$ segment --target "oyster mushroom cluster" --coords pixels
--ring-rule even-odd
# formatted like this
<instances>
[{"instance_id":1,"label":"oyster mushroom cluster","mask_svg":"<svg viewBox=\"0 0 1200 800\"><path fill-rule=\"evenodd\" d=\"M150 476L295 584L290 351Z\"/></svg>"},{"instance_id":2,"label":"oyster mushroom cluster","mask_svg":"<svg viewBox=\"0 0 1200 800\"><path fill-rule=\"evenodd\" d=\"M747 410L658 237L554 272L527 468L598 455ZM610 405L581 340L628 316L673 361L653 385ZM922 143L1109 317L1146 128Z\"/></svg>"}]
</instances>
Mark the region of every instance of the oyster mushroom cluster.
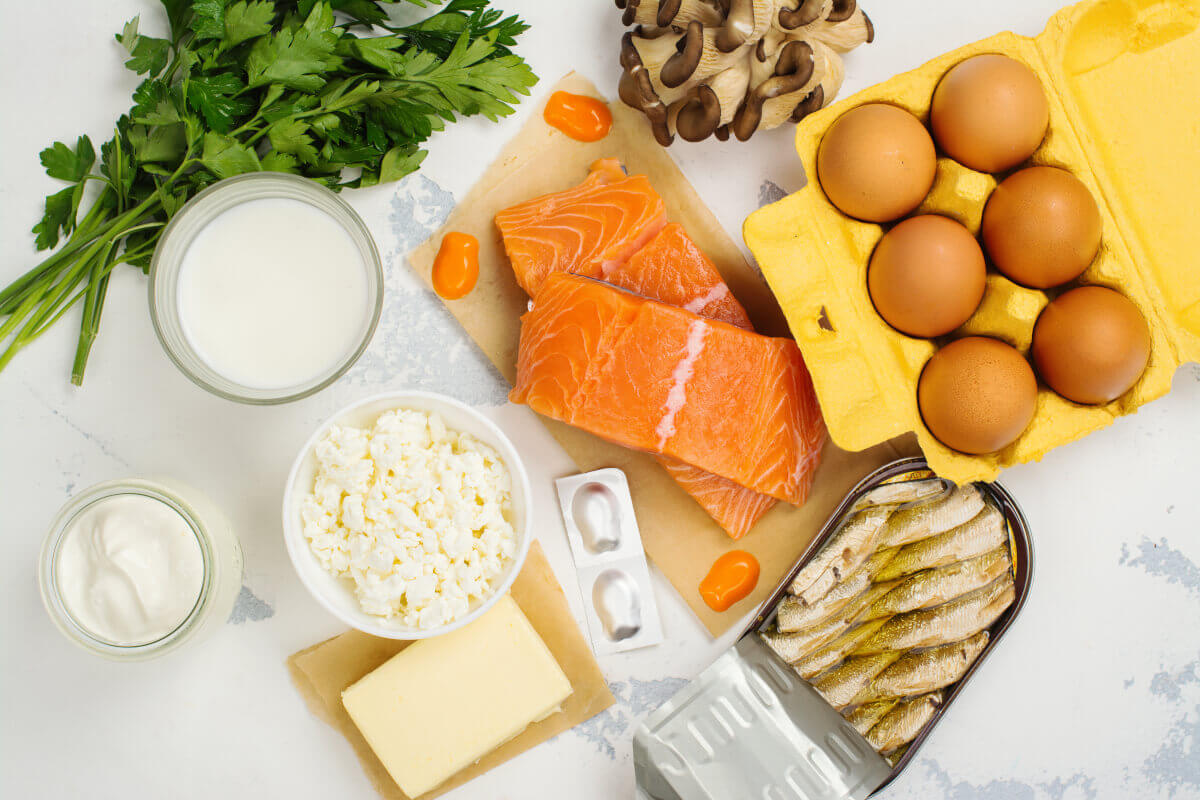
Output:
<instances>
[{"instance_id":1,"label":"oyster mushroom cluster","mask_svg":"<svg viewBox=\"0 0 1200 800\"><path fill-rule=\"evenodd\" d=\"M637 26L623 36L620 60L623 70L620 86L620 99L647 115L659 144L668 146L677 135L687 141L700 141L713 134L724 141L731 134L744 141L757 130L774 128L788 120L797 121L831 101L841 87L844 71L840 55L874 38L872 24L855 0L615 0L626 26Z\"/></svg>"}]
</instances>

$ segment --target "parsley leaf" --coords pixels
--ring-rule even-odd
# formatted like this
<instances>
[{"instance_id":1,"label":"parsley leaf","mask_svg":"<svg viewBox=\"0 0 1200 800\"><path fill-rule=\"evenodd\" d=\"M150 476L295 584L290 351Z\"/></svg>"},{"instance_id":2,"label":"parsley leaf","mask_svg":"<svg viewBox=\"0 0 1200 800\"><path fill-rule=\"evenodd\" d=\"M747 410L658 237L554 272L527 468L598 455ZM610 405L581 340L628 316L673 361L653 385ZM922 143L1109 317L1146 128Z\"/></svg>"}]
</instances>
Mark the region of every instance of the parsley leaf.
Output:
<instances>
[{"instance_id":1,"label":"parsley leaf","mask_svg":"<svg viewBox=\"0 0 1200 800\"><path fill-rule=\"evenodd\" d=\"M319 74L341 67L341 59L334 54L340 33L338 28L321 29L314 25L315 30L303 27L293 31L285 29L256 41L246 61L246 70L251 88L270 83L276 83L310 92L318 91L326 82ZM318 5L309 16L308 21L315 20L326 7Z\"/></svg>"},{"instance_id":2,"label":"parsley leaf","mask_svg":"<svg viewBox=\"0 0 1200 800\"><path fill-rule=\"evenodd\" d=\"M254 110L251 101L237 94L246 87L237 76L229 73L223 73L215 75L195 77L187 83L187 97L188 105L201 114L209 127L218 132L227 133L234 127L234 121Z\"/></svg>"},{"instance_id":3,"label":"parsley leaf","mask_svg":"<svg viewBox=\"0 0 1200 800\"><path fill-rule=\"evenodd\" d=\"M41 163L50 177L75 183L83 179L90 171L95 161L96 154L89 137L85 135L79 137L74 150L62 142L56 142L50 147L43 150L40 154Z\"/></svg>"},{"instance_id":4,"label":"parsley leaf","mask_svg":"<svg viewBox=\"0 0 1200 800\"><path fill-rule=\"evenodd\" d=\"M221 0L192 0L191 4L193 15L190 26L198 39L219 39L224 36L225 28L225 2Z\"/></svg>"},{"instance_id":5,"label":"parsley leaf","mask_svg":"<svg viewBox=\"0 0 1200 800\"><path fill-rule=\"evenodd\" d=\"M181 117L172 92L166 83L158 79L148 79L138 86L133 95L135 104L130 113L133 122L149 125L169 125L179 121Z\"/></svg>"},{"instance_id":6,"label":"parsley leaf","mask_svg":"<svg viewBox=\"0 0 1200 800\"><path fill-rule=\"evenodd\" d=\"M224 16L224 37L221 44L221 49L229 49L247 40L268 34L271 30L275 12L274 4L269 0L251 0L251 2L237 2L226 8Z\"/></svg>"},{"instance_id":7,"label":"parsley leaf","mask_svg":"<svg viewBox=\"0 0 1200 800\"><path fill-rule=\"evenodd\" d=\"M184 126L178 123L173 125L147 127L142 125L131 126L128 134L133 157L138 162L169 162L176 159L184 152L186 145Z\"/></svg>"},{"instance_id":8,"label":"parsley leaf","mask_svg":"<svg viewBox=\"0 0 1200 800\"><path fill-rule=\"evenodd\" d=\"M388 182L398 180L417 170L427 155L426 151L418 149L412 144L393 148L386 153L381 161L379 178L381 182Z\"/></svg>"},{"instance_id":9,"label":"parsley leaf","mask_svg":"<svg viewBox=\"0 0 1200 800\"><path fill-rule=\"evenodd\" d=\"M58 242L60 229L65 233L69 233L69 228L73 214L73 205L72 201L73 187L68 187L46 198L44 216L32 229L36 236L35 245L38 250L44 250L54 247Z\"/></svg>"},{"instance_id":10,"label":"parsley leaf","mask_svg":"<svg viewBox=\"0 0 1200 800\"><path fill-rule=\"evenodd\" d=\"M178 41L185 30L184 22L189 8L189 0L160 0L166 12L173 42Z\"/></svg>"},{"instance_id":11,"label":"parsley leaf","mask_svg":"<svg viewBox=\"0 0 1200 800\"><path fill-rule=\"evenodd\" d=\"M171 43L165 39L143 36L138 33L139 17L134 17L115 38L123 45L131 57L125 63L126 67L139 74L150 74L153 78L167 66Z\"/></svg>"},{"instance_id":12,"label":"parsley leaf","mask_svg":"<svg viewBox=\"0 0 1200 800\"><path fill-rule=\"evenodd\" d=\"M229 136L213 132L204 135L201 163L219 179L247 172L259 171L261 166L257 157L253 150Z\"/></svg>"},{"instance_id":13,"label":"parsley leaf","mask_svg":"<svg viewBox=\"0 0 1200 800\"><path fill-rule=\"evenodd\" d=\"M294 118L286 118L271 125L268 129L269 140L274 150L282 153L294 155L301 161L305 163L314 163L317 159L317 150L313 145L313 138L307 134L309 126L303 122Z\"/></svg>"}]
</instances>

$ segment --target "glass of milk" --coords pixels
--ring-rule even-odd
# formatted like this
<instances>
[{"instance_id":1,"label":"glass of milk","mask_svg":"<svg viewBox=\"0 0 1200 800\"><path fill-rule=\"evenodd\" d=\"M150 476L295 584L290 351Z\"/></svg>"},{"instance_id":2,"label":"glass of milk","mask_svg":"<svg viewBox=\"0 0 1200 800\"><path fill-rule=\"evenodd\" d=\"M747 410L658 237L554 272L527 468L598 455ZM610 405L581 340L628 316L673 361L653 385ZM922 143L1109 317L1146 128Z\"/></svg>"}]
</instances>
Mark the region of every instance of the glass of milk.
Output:
<instances>
[{"instance_id":1,"label":"glass of milk","mask_svg":"<svg viewBox=\"0 0 1200 800\"><path fill-rule=\"evenodd\" d=\"M56 515L42 547L38 571L42 600L53 622L68 639L88 651L117 661L137 661L160 656L219 627L229 616L240 590L243 560L239 544L225 517L200 492L172 481L129 478L97 484L71 498Z\"/></svg>"},{"instance_id":2,"label":"glass of milk","mask_svg":"<svg viewBox=\"0 0 1200 800\"><path fill-rule=\"evenodd\" d=\"M310 396L342 376L368 346L381 314L383 291L382 267L374 242L360 217L332 191L312 180L284 173L256 172L222 180L195 196L171 219L154 254L150 276L150 306L155 329L168 356L195 383L221 397L251 404L283 403Z\"/></svg>"}]
</instances>

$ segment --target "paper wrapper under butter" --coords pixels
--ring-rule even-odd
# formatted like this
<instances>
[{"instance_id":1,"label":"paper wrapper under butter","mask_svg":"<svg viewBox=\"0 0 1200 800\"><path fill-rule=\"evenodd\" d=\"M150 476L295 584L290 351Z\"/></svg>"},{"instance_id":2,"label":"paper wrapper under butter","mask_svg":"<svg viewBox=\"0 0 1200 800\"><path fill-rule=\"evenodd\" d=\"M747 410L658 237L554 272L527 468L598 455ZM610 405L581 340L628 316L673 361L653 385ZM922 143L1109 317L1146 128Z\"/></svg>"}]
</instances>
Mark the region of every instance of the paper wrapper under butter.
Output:
<instances>
[{"instance_id":1,"label":"paper wrapper under butter","mask_svg":"<svg viewBox=\"0 0 1200 800\"><path fill-rule=\"evenodd\" d=\"M437 797L600 713L615 702L588 644L577 624L539 543L534 541L525 564L513 585L510 594L543 640L572 685L572 695L563 703L561 711L531 726L437 788L421 796L422 800ZM391 778L348 715L340 699L343 691L413 642L378 638L358 631L350 631L292 655L287 662L294 682L313 713L343 734L354 749L373 784L384 798L391 800L410 800Z\"/></svg>"},{"instance_id":2,"label":"paper wrapper under butter","mask_svg":"<svg viewBox=\"0 0 1200 800\"><path fill-rule=\"evenodd\" d=\"M610 134L598 143L580 143L549 127L537 113L524 126L449 217L442 228L409 255L410 264L429 286L433 260L444 233L453 230L473 234L480 242L480 276L476 288L463 299L444 303L510 384L515 376L521 317L530 299L517 284L492 217L499 211L533 197L570 188L584 179L592 162L605 157L617 157L632 174L646 174L664 201L668 218L681 224L717 267L761 334L789 336L781 311L761 275L750 265L664 149L657 144L647 122L639 113L619 103L610 103L614 121ZM849 453L827 444L808 502L801 509L780 502L742 539L734 543L700 506L674 482L652 456L620 447L557 421L542 420L582 472L612 466L626 471L646 552L712 634L717 637L764 600L776 582L807 548L829 513L855 483L874 468L916 449L884 444L863 452ZM703 603L697 587L717 557L735 548L753 552L762 566L757 589L726 613L714 612ZM594 85L573 73L549 89L600 97Z\"/></svg>"}]
</instances>

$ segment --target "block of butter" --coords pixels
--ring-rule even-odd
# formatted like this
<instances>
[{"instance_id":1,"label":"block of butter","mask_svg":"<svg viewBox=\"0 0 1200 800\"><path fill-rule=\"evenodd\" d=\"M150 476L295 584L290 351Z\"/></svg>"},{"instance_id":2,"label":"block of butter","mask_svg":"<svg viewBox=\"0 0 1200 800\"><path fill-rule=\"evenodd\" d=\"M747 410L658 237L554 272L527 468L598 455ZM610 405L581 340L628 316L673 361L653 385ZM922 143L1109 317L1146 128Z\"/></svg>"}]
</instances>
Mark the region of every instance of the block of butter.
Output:
<instances>
[{"instance_id":1,"label":"block of butter","mask_svg":"<svg viewBox=\"0 0 1200 800\"><path fill-rule=\"evenodd\" d=\"M412 644L343 692L342 701L349 715L396 783L409 798L419 797L523 731L528 725L557 711L573 689L554 657L512 598L506 595L487 614L464 628Z\"/></svg>"}]
</instances>

